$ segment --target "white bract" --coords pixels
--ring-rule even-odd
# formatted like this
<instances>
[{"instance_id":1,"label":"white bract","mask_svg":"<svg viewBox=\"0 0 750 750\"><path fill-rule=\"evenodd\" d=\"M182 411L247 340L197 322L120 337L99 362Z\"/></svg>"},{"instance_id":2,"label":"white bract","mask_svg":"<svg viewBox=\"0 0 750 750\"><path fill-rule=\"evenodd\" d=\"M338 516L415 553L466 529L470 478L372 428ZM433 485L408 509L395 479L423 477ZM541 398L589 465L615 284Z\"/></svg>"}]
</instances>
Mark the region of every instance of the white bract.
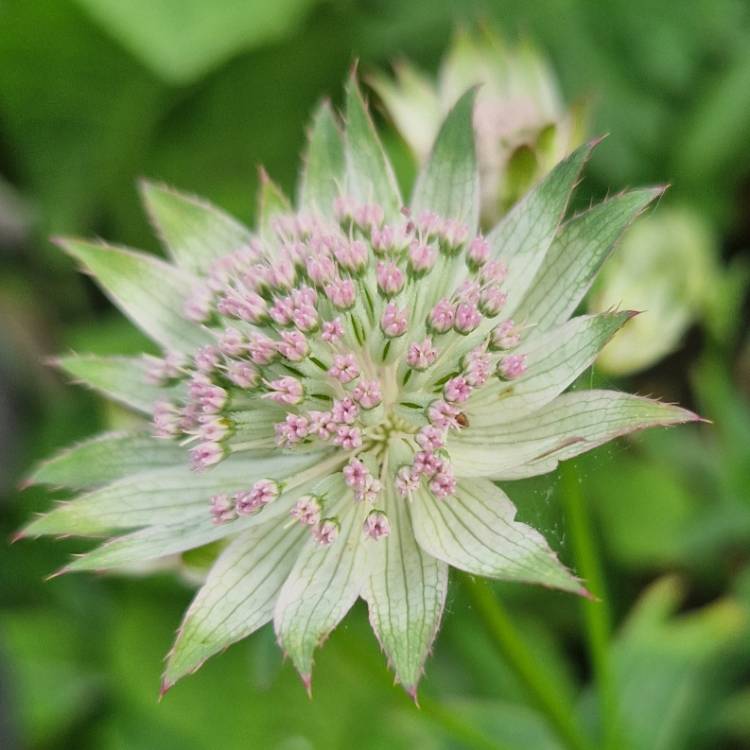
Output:
<instances>
[{"instance_id":1,"label":"white bract","mask_svg":"<svg viewBox=\"0 0 750 750\"><path fill-rule=\"evenodd\" d=\"M109 542L70 563L65 570L121 568L222 541L222 550L186 615L166 665L165 688L215 653L273 620L279 643L309 685L314 652L360 596L367 602L373 628L400 682L413 694L440 623L451 565L469 573L586 593L580 581L563 566L539 532L515 520L515 507L495 482L550 472L562 461L636 429L695 420L693 413L649 399L608 391L566 391L631 315L628 311L570 318L623 229L662 191L658 188L629 191L565 220L566 205L593 144L582 147L561 163L485 237L478 233L479 191L472 122L474 92L464 94L445 120L408 203L404 201L354 80L347 89L343 126L325 103L315 115L294 208L267 177L262 182L258 227L254 232L205 202L154 184L143 185L143 200L171 259L74 239L59 243L92 274L115 303L163 349L163 357L121 358L68 355L59 364L79 380L147 417L140 432L103 435L61 454L40 467L31 479L84 491L31 523L24 534L111 535Z\"/></svg>"}]
</instances>

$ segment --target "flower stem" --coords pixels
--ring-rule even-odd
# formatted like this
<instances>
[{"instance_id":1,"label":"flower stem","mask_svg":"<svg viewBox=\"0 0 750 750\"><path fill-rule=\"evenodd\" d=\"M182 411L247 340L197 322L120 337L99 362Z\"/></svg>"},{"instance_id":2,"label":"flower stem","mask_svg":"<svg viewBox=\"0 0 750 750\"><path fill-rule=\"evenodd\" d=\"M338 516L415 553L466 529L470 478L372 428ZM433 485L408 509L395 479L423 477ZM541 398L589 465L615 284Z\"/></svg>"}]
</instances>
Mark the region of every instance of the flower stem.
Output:
<instances>
[{"instance_id":1,"label":"flower stem","mask_svg":"<svg viewBox=\"0 0 750 750\"><path fill-rule=\"evenodd\" d=\"M437 701L421 696L420 701L420 709L431 719L433 723L439 726L450 736L465 746L474 750L512 750L509 746L490 739L480 732L471 724L462 720L456 712L447 708Z\"/></svg>"},{"instance_id":2,"label":"flower stem","mask_svg":"<svg viewBox=\"0 0 750 750\"><path fill-rule=\"evenodd\" d=\"M554 681L535 657L514 626L508 614L486 582L468 575L463 575L464 584L483 622L499 651L524 685L538 707L546 716L549 723L566 745L573 750L588 750L589 744L574 719L574 710L565 697L554 688Z\"/></svg>"},{"instance_id":3,"label":"flower stem","mask_svg":"<svg viewBox=\"0 0 750 750\"><path fill-rule=\"evenodd\" d=\"M609 645L611 629L611 615L606 594L604 575L594 536L594 532L581 486L578 470L574 462L566 462L560 466L563 502L567 520L567 527L571 540L575 567L596 599L580 599L585 624L587 645L598 694L604 750L614 750L618 745L618 713L617 700L609 656Z\"/></svg>"}]
</instances>

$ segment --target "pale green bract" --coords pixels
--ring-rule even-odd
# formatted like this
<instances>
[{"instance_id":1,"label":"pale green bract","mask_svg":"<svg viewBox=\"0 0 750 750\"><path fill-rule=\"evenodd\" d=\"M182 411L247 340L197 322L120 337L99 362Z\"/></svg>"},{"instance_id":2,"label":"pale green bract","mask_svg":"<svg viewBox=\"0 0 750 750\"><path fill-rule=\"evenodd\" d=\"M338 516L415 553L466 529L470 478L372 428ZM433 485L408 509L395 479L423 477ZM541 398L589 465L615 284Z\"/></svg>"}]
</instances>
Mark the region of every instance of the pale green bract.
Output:
<instances>
[{"instance_id":1,"label":"pale green bract","mask_svg":"<svg viewBox=\"0 0 750 750\"><path fill-rule=\"evenodd\" d=\"M661 192L660 188L634 190L566 219L570 195L594 144L584 145L559 164L485 238L478 234L479 187L472 126L474 91L467 92L446 117L407 206L354 79L347 88L344 122L324 103L313 118L295 208L266 176L262 181L257 231L252 231L207 202L146 182L141 195L170 260L77 239L61 239L58 243L93 275L116 305L163 349L164 357L123 358L68 354L58 361L65 373L141 415L153 415L131 433L109 433L72 447L37 468L30 479L81 493L28 524L22 535L109 535L108 542L71 562L64 570L122 569L212 544L219 554L189 609L168 659L163 688L198 668L207 658L268 623L309 687L315 651L360 597L366 601L373 629L400 683L414 695L444 609L450 566L479 576L544 585L584 595L585 587L558 559L538 530L516 520L513 502L495 483L552 472L558 463L637 429L697 420L691 412L649 399L603 390L565 392L634 313L614 311L570 318L627 225Z\"/></svg>"}]
</instances>

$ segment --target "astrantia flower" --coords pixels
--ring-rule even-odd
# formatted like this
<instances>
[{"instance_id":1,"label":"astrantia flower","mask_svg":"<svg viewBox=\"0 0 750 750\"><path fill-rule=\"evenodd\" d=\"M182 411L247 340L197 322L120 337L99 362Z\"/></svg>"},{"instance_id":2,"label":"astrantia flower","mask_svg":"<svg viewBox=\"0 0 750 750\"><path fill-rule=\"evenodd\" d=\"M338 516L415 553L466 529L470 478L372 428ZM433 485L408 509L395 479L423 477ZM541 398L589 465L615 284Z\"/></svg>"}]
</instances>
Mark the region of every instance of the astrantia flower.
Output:
<instances>
[{"instance_id":1,"label":"astrantia flower","mask_svg":"<svg viewBox=\"0 0 750 750\"><path fill-rule=\"evenodd\" d=\"M347 90L344 133L326 104L314 119L295 209L266 178L262 184L258 229L253 233L208 204L151 184L143 186L146 206L171 258L169 263L141 253L72 239L59 241L94 276L117 305L163 349L163 357L136 359L69 356L60 363L74 377L147 416L140 432L104 435L59 456L40 468L33 479L88 490L30 524L25 534L113 535L109 542L69 564L67 570L110 569L176 554L220 540L225 544L185 617L166 666L165 688L215 653L272 620L279 643L309 685L314 651L361 596L367 603L373 628L400 682L413 694L442 615L450 565L474 574L583 592L582 583L562 565L539 533L514 519L515 507L495 482L551 472L559 462L639 428L694 420L687 410L607 390L564 392L632 313L614 312L570 318L625 225L662 191L657 188L626 192L562 222L569 197L592 145L583 146L563 162L485 238L477 235L478 184L472 125L473 93L465 95L447 117L408 203L403 199L354 81Z\"/></svg>"},{"instance_id":2,"label":"astrantia flower","mask_svg":"<svg viewBox=\"0 0 750 750\"><path fill-rule=\"evenodd\" d=\"M380 97L399 131L420 162L427 158L441 118L470 86L480 84L474 115L474 123L481 180L481 204L483 221L492 223L561 159L583 142L586 116L580 106L566 110L554 72L544 56L528 42L512 46L488 28L478 33L459 31L441 65L435 82L404 60L395 65L395 79L378 73L371 76L370 82Z\"/></svg>"}]
</instances>

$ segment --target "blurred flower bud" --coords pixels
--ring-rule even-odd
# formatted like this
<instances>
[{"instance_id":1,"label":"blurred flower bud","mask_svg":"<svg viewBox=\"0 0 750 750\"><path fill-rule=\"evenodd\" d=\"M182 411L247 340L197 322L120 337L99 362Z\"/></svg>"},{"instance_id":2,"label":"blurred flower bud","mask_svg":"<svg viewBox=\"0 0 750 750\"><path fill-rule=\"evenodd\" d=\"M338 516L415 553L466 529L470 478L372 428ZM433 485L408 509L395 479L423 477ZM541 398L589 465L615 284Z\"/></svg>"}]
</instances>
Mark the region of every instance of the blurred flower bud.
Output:
<instances>
[{"instance_id":1,"label":"blurred flower bud","mask_svg":"<svg viewBox=\"0 0 750 750\"><path fill-rule=\"evenodd\" d=\"M370 83L380 97L399 131L420 162L427 158L442 118L467 88L479 84L474 121L480 170L483 224L491 225L516 202L559 161L581 144L585 134L585 115L583 106L566 110L561 98L555 76L544 56L527 41L512 47L492 31L484 30L478 33L459 32L442 62L435 82L404 61L394 66L395 78L379 73L371 76Z\"/></svg>"},{"instance_id":2,"label":"blurred flower bud","mask_svg":"<svg viewBox=\"0 0 750 750\"><path fill-rule=\"evenodd\" d=\"M626 235L621 245L603 269L589 303L590 312L599 312L615 307L639 310L645 313L636 317L604 348L597 361L600 368L613 375L626 375L649 367L677 348L688 327L703 315L715 287L714 243L709 230L698 215L686 208L662 208L657 212L642 218Z\"/></svg>"}]
</instances>

